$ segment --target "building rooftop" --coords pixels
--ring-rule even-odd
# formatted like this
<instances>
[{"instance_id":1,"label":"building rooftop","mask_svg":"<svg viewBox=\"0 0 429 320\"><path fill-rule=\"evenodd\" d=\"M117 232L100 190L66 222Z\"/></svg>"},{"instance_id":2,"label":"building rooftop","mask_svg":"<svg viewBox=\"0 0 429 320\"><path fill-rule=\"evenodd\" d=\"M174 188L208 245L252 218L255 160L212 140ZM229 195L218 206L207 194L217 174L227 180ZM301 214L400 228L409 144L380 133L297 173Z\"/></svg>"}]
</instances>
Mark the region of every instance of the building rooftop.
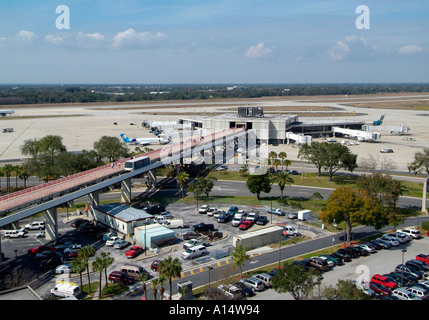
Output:
<instances>
[{"instance_id":1,"label":"building rooftop","mask_svg":"<svg viewBox=\"0 0 429 320\"><path fill-rule=\"evenodd\" d=\"M149 214L144 210L133 208L121 203L112 203L108 204L101 205L96 207L96 209L105 213L115 218L125 222L130 222L138 220L153 218L153 215Z\"/></svg>"}]
</instances>

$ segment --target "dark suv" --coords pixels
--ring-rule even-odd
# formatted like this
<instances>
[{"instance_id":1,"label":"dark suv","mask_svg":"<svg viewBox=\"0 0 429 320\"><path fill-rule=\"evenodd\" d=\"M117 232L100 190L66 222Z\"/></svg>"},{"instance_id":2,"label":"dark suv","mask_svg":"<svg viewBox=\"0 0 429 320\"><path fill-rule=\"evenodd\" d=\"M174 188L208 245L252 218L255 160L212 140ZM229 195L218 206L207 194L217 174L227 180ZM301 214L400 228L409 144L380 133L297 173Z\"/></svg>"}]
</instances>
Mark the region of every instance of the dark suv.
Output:
<instances>
[{"instance_id":1,"label":"dark suv","mask_svg":"<svg viewBox=\"0 0 429 320\"><path fill-rule=\"evenodd\" d=\"M201 223L197 225L194 225L193 227L193 231L197 232L201 232L214 231L214 226L213 224L209 224Z\"/></svg>"},{"instance_id":2,"label":"dark suv","mask_svg":"<svg viewBox=\"0 0 429 320\"><path fill-rule=\"evenodd\" d=\"M108 280L115 283L119 283L129 285L129 284L133 284L135 281L136 280L124 272L118 271L114 271L109 274Z\"/></svg>"}]
</instances>

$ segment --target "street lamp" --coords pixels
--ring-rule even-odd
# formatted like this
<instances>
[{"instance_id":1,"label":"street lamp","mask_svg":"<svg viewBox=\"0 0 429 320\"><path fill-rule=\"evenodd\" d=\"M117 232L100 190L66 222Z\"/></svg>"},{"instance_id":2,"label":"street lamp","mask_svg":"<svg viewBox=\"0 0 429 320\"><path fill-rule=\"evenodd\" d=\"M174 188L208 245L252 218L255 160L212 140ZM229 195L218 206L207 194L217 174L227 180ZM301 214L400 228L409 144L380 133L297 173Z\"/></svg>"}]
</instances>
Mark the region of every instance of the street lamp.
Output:
<instances>
[{"instance_id":1,"label":"street lamp","mask_svg":"<svg viewBox=\"0 0 429 320\"><path fill-rule=\"evenodd\" d=\"M405 252L407 252L406 248L401 250L402 254L402 261L401 276L401 287L403 287L403 283L404 281L403 282L404 271L403 266L404 268L404 256Z\"/></svg>"}]
</instances>

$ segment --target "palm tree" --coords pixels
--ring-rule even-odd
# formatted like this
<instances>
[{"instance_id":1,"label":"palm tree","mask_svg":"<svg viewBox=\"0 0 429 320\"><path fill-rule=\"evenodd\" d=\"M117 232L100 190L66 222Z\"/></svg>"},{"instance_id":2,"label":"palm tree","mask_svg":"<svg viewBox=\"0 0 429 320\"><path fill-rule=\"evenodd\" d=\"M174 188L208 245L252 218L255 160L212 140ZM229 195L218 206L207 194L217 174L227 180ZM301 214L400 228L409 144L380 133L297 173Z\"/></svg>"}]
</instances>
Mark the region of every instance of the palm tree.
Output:
<instances>
[{"instance_id":1,"label":"palm tree","mask_svg":"<svg viewBox=\"0 0 429 320\"><path fill-rule=\"evenodd\" d=\"M147 300L147 289L145 281L143 279L142 284L142 289L144 293L145 300Z\"/></svg>"},{"instance_id":2,"label":"palm tree","mask_svg":"<svg viewBox=\"0 0 429 320\"><path fill-rule=\"evenodd\" d=\"M268 158L268 159L272 160L270 161L271 165L273 165L273 161L276 157L277 159L277 153L275 151L271 151L270 153L269 151Z\"/></svg>"},{"instance_id":3,"label":"palm tree","mask_svg":"<svg viewBox=\"0 0 429 320\"><path fill-rule=\"evenodd\" d=\"M173 259L170 255L169 257L163 260L160 264L159 271L159 275L169 280L170 293L169 300L173 299L172 298L172 281L173 277L177 277L180 278L181 276L182 270L182 266L180 261L177 257Z\"/></svg>"},{"instance_id":4,"label":"palm tree","mask_svg":"<svg viewBox=\"0 0 429 320\"><path fill-rule=\"evenodd\" d=\"M281 160L282 171L283 171L284 159L288 158L287 157L287 153L282 151L283 152L279 152L278 156Z\"/></svg>"},{"instance_id":5,"label":"palm tree","mask_svg":"<svg viewBox=\"0 0 429 320\"><path fill-rule=\"evenodd\" d=\"M159 284L159 280L158 278L154 278L151 282L152 287L152 291L154 298L154 300L157 300L157 290L156 286Z\"/></svg>"},{"instance_id":6,"label":"palm tree","mask_svg":"<svg viewBox=\"0 0 429 320\"><path fill-rule=\"evenodd\" d=\"M107 268L114 262L114 258L110 257L110 252L101 252L101 260L103 269L105 272L105 277L106 287L108 287L108 283Z\"/></svg>"},{"instance_id":7,"label":"palm tree","mask_svg":"<svg viewBox=\"0 0 429 320\"><path fill-rule=\"evenodd\" d=\"M92 267L94 271L99 271L99 299L101 298L102 282L102 273L104 268L103 263L103 259L100 257L96 257L95 261L92 262Z\"/></svg>"},{"instance_id":8,"label":"palm tree","mask_svg":"<svg viewBox=\"0 0 429 320\"><path fill-rule=\"evenodd\" d=\"M11 174L15 169L13 165L9 164L8 164L4 166L3 169L7 179L7 186L6 190L9 191L10 189L10 178Z\"/></svg>"},{"instance_id":9,"label":"palm tree","mask_svg":"<svg viewBox=\"0 0 429 320\"><path fill-rule=\"evenodd\" d=\"M77 259L73 260L70 264L72 268L75 272L79 273L80 278L80 282L81 292L83 292L83 287L82 274L86 269L86 262L82 260L82 259L78 257Z\"/></svg>"},{"instance_id":10,"label":"palm tree","mask_svg":"<svg viewBox=\"0 0 429 320\"><path fill-rule=\"evenodd\" d=\"M85 264L87 269L88 283L88 290L90 294L91 292L90 276L89 271L89 257L93 255L95 253L95 249L90 245L86 245L79 250L78 254L78 258L80 257Z\"/></svg>"},{"instance_id":11,"label":"palm tree","mask_svg":"<svg viewBox=\"0 0 429 320\"><path fill-rule=\"evenodd\" d=\"M23 180L24 182L24 190L26 187L26 182L27 180L30 176L29 171L28 173L27 168L28 167L25 166L21 167L21 170L19 174L19 178Z\"/></svg>"},{"instance_id":12,"label":"palm tree","mask_svg":"<svg viewBox=\"0 0 429 320\"><path fill-rule=\"evenodd\" d=\"M276 160L275 158L272 163L275 167L277 172L277 170L278 166L282 164L280 160L276 158Z\"/></svg>"},{"instance_id":13,"label":"palm tree","mask_svg":"<svg viewBox=\"0 0 429 320\"><path fill-rule=\"evenodd\" d=\"M294 181L290 173L282 171L277 173L272 177L272 183L276 183L278 185L281 192L281 199L283 199L283 192L286 185L290 186Z\"/></svg>"},{"instance_id":14,"label":"palm tree","mask_svg":"<svg viewBox=\"0 0 429 320\"><path fill-rule=\"evenodd\" d=\"M164 277L160 276L159 275L158 281L160 285L159 293L160 295L160 300L163 300L164 294L165 289L164 289L163 285L166 279Z\"/></svg>"},{"instance_id":15,"label":"palm tree","mask_svg":"<svg viewBox=\"0 0 429 320\"><path fill-rule=\"evenodd\" d=\"M184 198L184 187L186 182L189 178L189 174L184 171L180 171L176 176L176 179L179 183L181 187L182 193L182 198Z\"/></svg>"}]
</instances>

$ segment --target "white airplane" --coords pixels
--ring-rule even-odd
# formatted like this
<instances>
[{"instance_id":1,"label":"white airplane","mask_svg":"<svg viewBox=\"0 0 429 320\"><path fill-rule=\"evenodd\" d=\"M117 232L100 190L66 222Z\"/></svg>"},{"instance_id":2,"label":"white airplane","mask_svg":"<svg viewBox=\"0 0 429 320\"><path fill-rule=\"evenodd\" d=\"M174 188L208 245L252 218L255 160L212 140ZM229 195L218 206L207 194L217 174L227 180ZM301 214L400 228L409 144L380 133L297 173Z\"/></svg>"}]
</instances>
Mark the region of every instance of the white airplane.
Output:
<instances>
[{"instance_id":1,"label":"white airplane","mask_svg":"<svg viewBox=\"0 0 429 320\"><path fill-rule=\"evenodd\" d=\"M5 116L8 114L13 114L14 112L14 110L10 109L6 110L0 110L0 115L4 117Z\"/></svg>"},{"instance_id":2,"label":"white airplane","mask_svg":"<svg viewBox=\"0 0 429 320\"><path fill-rule=\"evenodd\" d=\"M169 139L161 138L130 138L125 135L126 134L121 133L120 135L123 141L127 143L138 144L144 145L151 144L167 144L171 141Z\"/></svg>"}]
</instances>

